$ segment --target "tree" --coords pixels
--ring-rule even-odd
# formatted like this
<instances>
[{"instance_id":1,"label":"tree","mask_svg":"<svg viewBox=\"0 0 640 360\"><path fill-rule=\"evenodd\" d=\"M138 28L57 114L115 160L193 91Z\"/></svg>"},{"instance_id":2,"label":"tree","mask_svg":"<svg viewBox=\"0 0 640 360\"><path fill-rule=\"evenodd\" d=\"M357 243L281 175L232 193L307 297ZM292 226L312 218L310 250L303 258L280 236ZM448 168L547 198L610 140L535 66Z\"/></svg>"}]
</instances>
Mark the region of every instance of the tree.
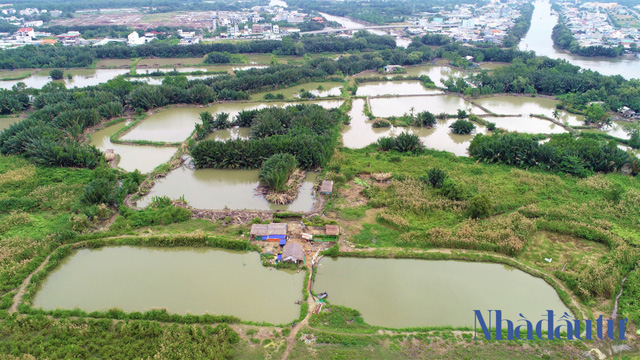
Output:
<instances>
[{"instance_id":1,"label":"tree","mask_svg":"<svg viewBox=\"0 0 640 360\"><path fill-rule=\"evenodd\" d=\"M599 126L610 125L611 121L609 116L605 110L599 105L595 104L591 104L585 112L585 123L590 124L595 124Z\"/></svg>"},{"instance_id":2,"label":"tree","mask_svg":"<svg viewBox=\"0 0 640 360\"><path fill-rule=\"evenodd\" d=\"M297 165L297 160L292 154L286 153L279 153L271 156L264 162L259 173L260 182L264 185L277 191L281 191L285 190L286 184L289 177Z\"/></svg>"},{"instance_id":3,"label":"tree","mask_svg":"<svg viewBox=\"0 0 640 360\"><path fill-rule=\"evenodd\" d=\"M475 219L485 217L491 215L493 205L489 197L485 194L477 194L471 199L469 208L470 216Z\"/></svg>"},{"instance_id":4,"label":"tree","mask_svg":"<svg viewBox=\"0 0 640 360\"><path fill-rule=\"evenodd\" d=\"M54 69L49 72L50 77L54 80L59 80L63 78L64 74L62 70L58 69Z\"/></svg>"},{"instance_id":5,"label":"tree","mask_svg":"<svg viewBox=\"0 0 640 360\"><path fill-rule=\"evenodd\" d=\"M474 124L467 120L460 119L451 124L450 127L451 128L453 133L458 134L469 134L476 129Z\"/></svg>"}]
</instances>

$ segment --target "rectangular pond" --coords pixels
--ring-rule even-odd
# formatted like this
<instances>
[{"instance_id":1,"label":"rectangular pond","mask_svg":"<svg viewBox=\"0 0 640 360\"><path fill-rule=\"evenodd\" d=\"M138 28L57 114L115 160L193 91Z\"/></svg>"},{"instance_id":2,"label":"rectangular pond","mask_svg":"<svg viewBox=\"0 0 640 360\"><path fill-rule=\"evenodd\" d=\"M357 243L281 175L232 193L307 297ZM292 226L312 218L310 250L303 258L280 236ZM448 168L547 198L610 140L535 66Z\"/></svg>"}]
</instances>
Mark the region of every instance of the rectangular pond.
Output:
<instances>
[{"instance_id":1,"label":"rectangular pond","mask_svg":"<svg viewBox=\"0 0 640 360\"><path fill-rule=\"evenodd\" d=\"M405 114L410 114L412 108L416 114L423 111L428 111L436 115L441 113L452 114L456 114L459 109L463 109L469 113L480 114L486 114L483 110L466 101L459 96L451 95L438 95L434 96L400 97L380 98L374 98L370 99L371 111L374 116L381 117L401 116Z\"/></svg>"},{"instance_id":2,"label":"rectangular pond","mask_svg":"<svg viewBox=\"0 0 640 360\"><path fill-rule=\"evenodd\" d=\"M300 306L294 302L301 299L304 276L303 272L298 273L276 270L262 266L258 252L246 253L208 248L149 248L125 246L78 250L65 259L44 280L33 301L33 306L47 310L79 308L88 312L118 308L128 312L165 308L169 313L199 315L203 314L232 315L247 321L266 322L277 324L290 322L299 316Z\"/></svg>"},{"instance_id":3,"label":"rectangular pond","mask_svg":"<svg viewBox=\"0 0 640 360\"><path fill-rule=\"evenodd\" d=\"M484 117L484 120L495 123L497 127L510 131L515 132L537 134L539 133L550 134L564 133L569 131L564 128L550 121L526 115L520 116L498 117Z\"/></svg>"},{"instance_id":4,"label":"rectangular pond","mask_svg":"<svg viewBox=\"0 0 640 360\"><path fill-rule=\"evenodd\" d=\"M63 69L65 79L57 80L54 82L64 83L67 88L92 86L104 83L118 76L129 72L129 69ZM19 80L10 80L0 81L0 89L10 89L19 82L23 82L26 86L31 88L40 89L49 82L53 81L49 75L49 69L45 70L37 70L35 68L30 76ZM72 75L71 79L66 78L68 74Z\"/></svg>"},{"instance_id":5,"label":"rectangular pond","mask_svg":"<svg viewBox=\"0 0 640 360\"><path fill-rule=\"evenodd\" d=\"M430 149L446 151L453 153L458 156L468 156L467 150L471 141L476 134L488 132L486 127L475 123L476 129L471 134L465 135L454 134L449 127L456 119L438 120L435 126L431 128L409 127L373 128L372 123L363 113L364 107L364 99L355 99L352 104L352 108L349 114L351 118L351 124L342 127L342 137L344 146L351 148L362 148L377 141L380 137L389 136L396 136L403 132L408 132L417 135L425 146ZM375 100L395 100L385 98L383 99L371 99L372 105ZM456 96L452 98L464 101ZM432 98L439 98L442 96L435 96Z\"/></svg>"},{"instance_id":6,"label":"rectangular pond","mask_svg":"<svg viewBox=\"0 0 640 360\"><path fill-rule=\"evenodd\" d=\"M366 322L372 325L396 328L441 326L474 327L474 310L482 310L486 316L486 310L501 309L504 317L516 321L520 313L535 324L546 309L553 310L560 316L565 312L571 314L552 287L542 280L514 268L498 264L465 262L394 259L325 258L320 262L313 287L316 293L327 291L331 303L345 306L359 310Z\"/></svg>"},{"instance_id":7,"label":"rectangular pond","mask_svg":"<svg viewBox=\"0 0 640 360\"><path fill-rule=\"evenodd\" d=\"M131 172L137 169L142 173L146 173L150 172L157 166L170 160L173 155L178 149L175 147L160 147L145 145L135 145L115 144L111 142L110 137L119 130L126 126L127 122L120 122L91 134L91 140L90 144L95 146L99 149L104 152L109 149L113 149L116 154L121 156L117 166L125 170Z\"/></svg>"},{"instance_id":8,"label":"rectangular pond","mask_svg":"<svg viewBox=\"0 0 640 360\"><path fill-rule=\"evenodd\" d=\"M315 201L313 190L313 185L317 177L317 173L308 173L299 190L298 197L289 205L276 205L269 202L260 194L256 194L256 189L259 184L258 174L259 170L202 169L193 170L181 167L169 173L165 178L157 179L154 186L148 195L138 200L137 205L145 208L152 200L153 196L167 196L175 200L182 196L192 207L200 209L223 209L227 208L237 210L282 210L306 212L311 210Z\"/></svg>"},{"instance_id":9,"label":"rectangular pond","mask_svg":"<svg viewBox=\"0 0 640 360\"><path fill-rule=\"evenodd\" d=\"M421 95L442 93L441 90L425 88L420 81L414 80L408 80L404 81L394 81L372 82L359 83L356 95L361 96L372 96L395 95Z\"/></svg>"},{"instance_id":10,"label":"rectangular pond","mask_svg":"<svg viewBox=\"0 0 640 360\"><path fill-rule=\"evenodd\" d=\"M241 111L259 109L275 106L281 107L295 105L300 103L309 104L316 104L325 108L337 108L342 104L343 100L319 100L321 101L287 102L237 102L219 103L204 107L189 106L187 107L174 107L166 109L158 109L157 112L143 120L134 128L129 132L120 138L123 140L141 140L167 142L181 142L187 139L195 129L195 124L201 123L199 113L207 111L214 115L221 112L225 112L230 114L229 120L232 120Z\"/></svg>"},{"instance_id":11,"label":"rectangular pond","mask_svg":"<svg viewBox=\"0 0 640 360\"><path fill-rule=\"evenodd\" d=\"M537 97L517 96L498 96L476 99L472 100L477 104L486 108L492 112L497 114L508 115L528 115L532 114L543 115L553 119L553 114L559 101L551 99ZM569 113L563 110L558 110L559 114L558 120L563 123L573 126L577 126L584 125L584 121L582 116Z\"/></svg>"}]
</instances>

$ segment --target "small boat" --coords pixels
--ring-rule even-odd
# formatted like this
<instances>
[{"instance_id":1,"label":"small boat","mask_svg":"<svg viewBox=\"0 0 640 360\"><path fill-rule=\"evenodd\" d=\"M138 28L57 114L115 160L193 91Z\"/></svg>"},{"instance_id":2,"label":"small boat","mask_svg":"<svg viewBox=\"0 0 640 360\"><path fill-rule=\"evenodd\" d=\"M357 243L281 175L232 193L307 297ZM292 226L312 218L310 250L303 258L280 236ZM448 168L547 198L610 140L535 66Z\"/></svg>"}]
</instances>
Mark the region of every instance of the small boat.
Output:
<instances>
[{"instance_id":1,"label":"small boat","mask_svg":"<svg viewBox=\"0 0 640 360\"><path fill-rule=\"evenodd\" d=\"M325 292L318 294L318 298L320 299L324 299L329 295Z\"/></svg>"}]
</instances>

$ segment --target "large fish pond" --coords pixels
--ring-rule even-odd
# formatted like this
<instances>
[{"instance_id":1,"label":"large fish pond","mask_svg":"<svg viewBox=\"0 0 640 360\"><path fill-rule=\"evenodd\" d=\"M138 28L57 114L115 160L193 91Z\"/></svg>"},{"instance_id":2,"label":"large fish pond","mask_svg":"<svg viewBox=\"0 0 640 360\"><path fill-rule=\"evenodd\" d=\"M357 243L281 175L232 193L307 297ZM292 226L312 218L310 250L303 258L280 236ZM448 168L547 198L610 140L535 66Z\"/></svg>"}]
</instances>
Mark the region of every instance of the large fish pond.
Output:
<instances>
[{"instance_id":1,"label":"large fish pond","mask_svg":"<svg viewBox=\"0 0 640 360\"><path fill-rule=\"evenodd\" d=\"M248 321L263 321L277 324L290 322L299 316L300 307L294 303L302 297L304 273L277 270L262 266L257 253L246 253L206 248L145 248L124 246L79 250L73 253L46 277L35 296L32 306L48 310L79 308L86 311L104 310L116 307L128 312L164 308L170 313L232 315ZM550 285L519 270L498 264L425 260L340 258L321 260L313 287L316 292L327 291L331 303L358 309L367 323L383 327L473 326L473 310L501 309L506 318L517 319L520 313L530 319L538 318L545 310L551 309L560 314L569 311Z\"/></svg>"}]
</instances>

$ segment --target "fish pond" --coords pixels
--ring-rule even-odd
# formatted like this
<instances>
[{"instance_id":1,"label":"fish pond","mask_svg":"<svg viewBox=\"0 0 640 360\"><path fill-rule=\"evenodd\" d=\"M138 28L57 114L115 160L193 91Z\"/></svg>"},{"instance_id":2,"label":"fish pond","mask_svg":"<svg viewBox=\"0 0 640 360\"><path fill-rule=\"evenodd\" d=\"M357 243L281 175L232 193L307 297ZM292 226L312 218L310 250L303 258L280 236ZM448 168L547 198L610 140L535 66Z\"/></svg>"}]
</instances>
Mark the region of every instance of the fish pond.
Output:
<instances>
[{"instance_id":1,"label":"fish pond","mask_svg":"<svg viewBox=\"0 0 640 360\"><path fill-rule=\"evenodd\" d=\"M315 201L313 186L317 177L317 173L308 173L299 190L298 197L291 203L287 205L276 205L269 202L260 194L255 193L259 183L258 174L260 170L204 169L193 170L183 167L171 171L165 178L158 179L148 195L138 200L137 205L144 208L152 201L154 196L167 196L172 199L177 199L182 197L192 206L199 209L223 209L227 208L237 210L281 210L306 212L311 210Z\"/></svg>"},{"instance_id":2,"label":"fish pond","mask_svg":"<svg viewBox=\"0 0 640 360\"><path fill-rule=\"evenodd\" d=\"M91 140L90 144L95 146L103 152L109 149L113 149L120 158L118 166L123 169L130 172L137 169L143 173L147 173L153 170L157 166L170 160L173 155L178 149L175 147L159 147L146 145L142 146L135 145L115 144L111 142L110 137L119 130L126 126L127 122L121 122L110 126L91 134Z\"/></svg>"},{"instance_id":3,"label":"fish pond","mask_svg":"<svg viewBox=\"0 0 640 360\"><path fill-rule=\"evenodd\" d=\"M545 310L554 310L557 314L570 313L553 288L542 280L514 268L498 264L452 261L438 261L398 259L326 258L320 261L314 284L315 293L328 292L330 302L359 310L366 322L372 325L396 328L441 326L474 327L474 310L500 309L504 318L518 320L520 312L529 319L538 319Z\"/></svg>"},{"instance_id":4,"label":"fish pond","mask_svg":"<svg viewBox=\"0 0 640 360\"><path fill-rule=\"evenodd\" d=\"M165 308L169 313L198 315L207 314L236 316L243 320L278 324L290 322L299 316L300 306L294 302L302 298L304 272L276 271L262 265L258 253L246 253L208 248L150 248L123 246L79 250L63 260L44 280L33 301L33 306L47 310L79 308L88 312L118 308L128 312L144 312L152 309Z\"/></svg>"}]
</instances>

